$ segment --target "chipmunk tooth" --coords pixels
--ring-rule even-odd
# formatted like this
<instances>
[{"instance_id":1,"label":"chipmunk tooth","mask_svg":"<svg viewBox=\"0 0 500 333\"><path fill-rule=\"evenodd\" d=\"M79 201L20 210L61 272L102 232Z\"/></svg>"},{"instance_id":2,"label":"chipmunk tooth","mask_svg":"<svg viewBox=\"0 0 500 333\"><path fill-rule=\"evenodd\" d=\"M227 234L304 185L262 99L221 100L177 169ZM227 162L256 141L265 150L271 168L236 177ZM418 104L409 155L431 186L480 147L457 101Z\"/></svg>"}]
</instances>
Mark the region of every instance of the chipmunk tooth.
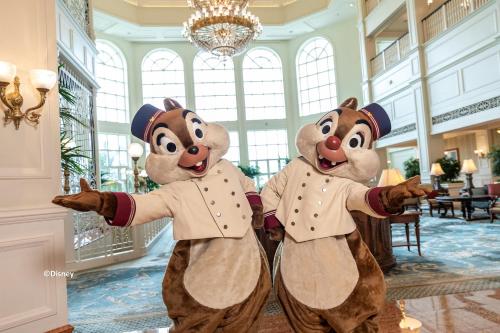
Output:
<instances>
[{"instance_id":1,"label":"chipmunk tooth","mask_svg":"<svg viewBox=\"0 0 500 333\"><path fill-rule=\"evenodd\" d=\"M199 162L194 165L197 166L197 167L202 165L202 161Z\"/></svg>"},{"instance_id":2,"label":"chipmunk tooth","mask_svg":"<svg viewBox=\"0 0 500 333\"><path fill-rule=\"evenodd\" d=\"M319 155L319 159L322 159L325 158L321 155Z\"/></svg>"}]
</instances>

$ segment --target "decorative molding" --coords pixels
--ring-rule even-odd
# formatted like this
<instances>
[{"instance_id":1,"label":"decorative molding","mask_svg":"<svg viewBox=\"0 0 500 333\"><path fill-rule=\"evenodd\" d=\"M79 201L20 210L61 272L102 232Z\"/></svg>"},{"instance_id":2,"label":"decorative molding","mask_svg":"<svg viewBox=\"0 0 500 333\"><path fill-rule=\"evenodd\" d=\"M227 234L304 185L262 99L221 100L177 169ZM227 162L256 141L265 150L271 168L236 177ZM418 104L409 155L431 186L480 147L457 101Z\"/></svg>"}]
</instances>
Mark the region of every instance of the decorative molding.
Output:
<instances>
[{"instance_id":1,"label":"decorative molding","mask_svg":"<svg viewBox=\"0 0 500 333\"><path fill-rule=\"evenodd\" d=\"M28 323L57 314L57 302L56 298L58 293L55 279L45 278L41 269L39 279L42 280L43 289L39 292L43 294L44 304L34 305L30 308L8 316L0 317L0 331ZM25 251L28 249L37 253L41 253L43 263L40 263L40 267L47 270L55 270L54 255L54 251L55 241L54 234L46 234L37 237L21 238L13 239L4 241L0 241L0 253L19 251ZM15 286L13 287L21 290L23 286ZM19 262L19 267L23 267L23 263ZM15 257L15 252L10 254ZM3 268L8 270L9 266Z\"/></svg>"},{"instance_id":2,"label":"decorative molding","mask_svg":"<svg viewBox=\"0 0 500 333\"><path fill-rule=\"evenodd\" d=\"M481 112L496 108L500 106L500 95L492 98L475 103L458 109L453 110L437 116L432 117L432 124L434 125L442 123L459 118L475 114Z\"/></svg>"},{"instance_id":3,"label":"decorative molding","mask_svg":"<svg viewBox=\"0 0 500 333\"><path fill-rule=\"evenodd\" d=\"M413 123L411 124L391 130L391 132L382 138L385 139L400 135L416 130L416 123Z\"/></svg>"},{"instance_id":4,"label":"decorative molding","mask_svg":"<svg viewBox=\"0 0 500 333\"><path fill-rule=\"evenodd\" d=\"M20 209L16 210L12 209L6 210L0 210L0 225L4 224L37 222L40 221L44 221L44 222L56 220L64 220L69 212L67 209L63 208L54 205L50 205L52 206L41 208Z\"/></svg>"}]
</instances>

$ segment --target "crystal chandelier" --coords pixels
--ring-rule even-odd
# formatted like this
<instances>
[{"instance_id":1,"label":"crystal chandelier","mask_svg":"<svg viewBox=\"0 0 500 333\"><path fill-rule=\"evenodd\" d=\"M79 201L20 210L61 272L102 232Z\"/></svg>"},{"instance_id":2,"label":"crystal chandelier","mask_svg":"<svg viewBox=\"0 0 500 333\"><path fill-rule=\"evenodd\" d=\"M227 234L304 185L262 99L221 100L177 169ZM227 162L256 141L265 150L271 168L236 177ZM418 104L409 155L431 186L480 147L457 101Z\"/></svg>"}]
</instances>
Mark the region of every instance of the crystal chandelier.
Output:
<instances>
[{"instance_id":1,"label":"crystal chandelier","mask_svg":"<svg viewBox=\"0 0 500 333\"><path fill-rule=\"evenodd\" d=\"M219 57L224 58L235 56L243 52L252 39L256 39L263 30L258 18L247 11L249 0L188 0L188 4L197 10L184 25L183 35L192 43L198 47Z\"/></svg>"}]
</instances>

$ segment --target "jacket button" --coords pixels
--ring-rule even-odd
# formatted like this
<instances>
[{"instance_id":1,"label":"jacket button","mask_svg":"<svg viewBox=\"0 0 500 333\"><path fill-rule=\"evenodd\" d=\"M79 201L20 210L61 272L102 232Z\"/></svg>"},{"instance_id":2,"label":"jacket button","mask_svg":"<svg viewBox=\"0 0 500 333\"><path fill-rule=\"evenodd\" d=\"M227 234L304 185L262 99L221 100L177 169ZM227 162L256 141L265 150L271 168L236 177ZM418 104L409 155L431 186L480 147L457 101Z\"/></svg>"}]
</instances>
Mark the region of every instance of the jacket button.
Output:
<instances>
[{"instance_id":1,"label":"jacket button","mask_svg":"<svg viewBox=\"0 0 500 333\"><path fill-rule=\"evenodd\" d=\"M217 212L216 215L218 217L220 217L222 214L219 212Z\"/></svg>"},{"instance_id":2,"label":"jacket button","mask_svg":"<svg viewBox=\"0 0 500 333\"><path fill-rule=\"evenodd\" d=\"M292 220L291 225L294 226L295 224L294 220L293 222Z\"/></svg>"},{"instance_id":3,"label":"jacket button","mask_svg":"<svg viewBox=\"0 0 500 333\"><path fill-rule=\"evenodd\" d=\"M227 178L223 180L225 181L223 182L226 182L227 184L228 180Z\"/></svg>"},{"instance_id":4,"label":"jacket button","mask_svg":"<svg viewBox=\"0 0 500 333\"><path fill-rule=\"evenodd\" d=\"M206 193L208 191L208 187L205 187L204 190Z\"/></svg>"},{"instance_id":5,"label":"jacket button","mask_svg":"<svg viewBox=\"0 0 500 333\"><path fill-rule=\"evenodd\" d=\"M296 209L294 210L296 214L297 213L299 212L299 209Z\"/></svg>"},{"instance_id":6,"label":"jacket button","mask_svg":"<svg viewBox=\"0 0 500 333\"><path fill-rule=\"evenodd\" d=\"M302 183L302 187L305 187L306 185L306 183Z\"/></svg>"},{"instance_id":7,"label":"jacket button","mask_svg":"<svg viewBox=\"0 0 500 333\"><path fill-rule=\"evenodd\" d=\"M318 205L322 205L322 201L318 201Z\"/></svg>"},{"instance_id":8,"label":"jacket button","mask_svg":"<svg viewBox=\"0 0 500 333\"><path fill-rule=\"evenodd\" d=\"M242 219L246 219L246 215L242 215Z\"/></svg>"},{"instance_id":9,"label":"jacket button","mask_svg":"<svg viewBox=\"0 0 500 333\"><path fill-rule=\"evenodd\" d=\"M325 179L325 182L328 183L330 182L330 179L326 178L328 179Z\"/></svg>"},{"instance_id":10,"label":"jacket button","mask_svg":"<svg viewBox=\"0 0 500 333\"><path fill-rule=\"evenodd\" d=\"M228 226L226 225L223 226L224 229L228 229Z\"/></svg>"},{"instance_id":11,"label":"jacket button","mask_svg":"<svg viewBox=\"0 0 500 333\"><path fill-rule=\"evenodd\" d=\"M209 203L212 205L216 204L215 203L215 201L213 200Z\"/></svg>"},{"instance_id":12,"label":"jacket button","mask_svg":"<svg viewBox=\"0 0 500 333\"><path fill-rule=\"evenodd\" d=\"M310 230L313 231L316 229L313 227L311 227Z\"/></svg>"},{"instance_id":13,"label":"jacket button","mask_svg":"<svg viewBox=\"0 0 500 333\"><path fill-rule=\"evenodd\" d=\"M233 192L232 190L231 195L234 196L235 194L234 190Z\"/></svg>"},{"instance_id":14,"label":"jacket button","mask_svg":"<svg viewBox=\"0 0 500 333\"><path fill-rule=\"evenodd\" d=\"M236 205L237 208L240 208L241 205L238 203Z\"/></svg>"},{"instance_id":15,"label":"jacket button","mask_svg":"<svg viewBox=\"0 0 500 333\"><path fill-rule=\"evenodd\" d=\"M317 212L316 214L315 212L314 217L317 218L318 216Z\"/></svg>"},{"instance_id":16,"label":"jacket button","mask_svg":"<svg viewBox=\"0 0 500 333\"><path fill-rule=\"evenodd\" d=\"M307 176L310 176L310 172L307 172Z\"/></svg>"},{"instance_id":17,"label":"jacket button","mask_svg":"<svg viewBox=\"0 0 500 333\"><path fill-rule=\"evenodd\" d=\"M302 200L302 196L299 195L298 198L298 200Z\"/></svg>"},{"instance_id":18,"label":"jacket button","mask_svg":"<svg viewBox=\"0 0 500 333\"><path fill-rule=\"evenodd\" d=\"M322 192L326 192L327 189L326 188L322 188Z\"/></svg>"}]
</instances>

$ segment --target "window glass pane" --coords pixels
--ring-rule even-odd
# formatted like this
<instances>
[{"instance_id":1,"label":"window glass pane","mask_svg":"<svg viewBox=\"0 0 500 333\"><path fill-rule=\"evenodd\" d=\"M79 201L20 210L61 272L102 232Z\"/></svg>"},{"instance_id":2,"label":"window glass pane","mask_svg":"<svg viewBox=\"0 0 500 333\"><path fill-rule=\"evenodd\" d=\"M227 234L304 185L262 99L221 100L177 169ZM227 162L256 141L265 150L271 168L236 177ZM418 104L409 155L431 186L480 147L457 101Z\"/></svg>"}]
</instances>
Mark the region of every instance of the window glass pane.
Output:
<instances>
[{"instance_id":1,"label":"window glass pane","mask_svg":"<svg viewBox=\"0 0 500 333\"><path fill-rule=\"evenodd\" d=\"M125 61L120 51L115 46L108 42L97 40L96 45L98 53L96 60L96 78L100 87L97 93L96 103L97 117L99 121L103 121L125 123L129 122L127 107L127 86Z\"/></svg>"},{"instance_id":2,"label":"window glass pane","mask_svg":"<svg viewBox=\"0 0 500 333\"><path fill-rule=\"evenodd\" d=\"M337 99L334 64L333 49L330 43L325 38L315 38L306 42L299 52L297 59L297 69L300 106L300 116L306 116L311 114L328 112L337 106Z\"/></svg>"},{"instance_id":3,"label":"window glass pane","mask_svg":"<svg viewBox=\"0 0 500 333\"><path fill-rule=\"evenodd\" d=\"M250 120L269 119L282 119L286 117L282 69L280 58L272 51L264 48L256 48L247 52L243 61L243 72L245 99L246 119Z\"/></svg>"},{"instance_id":4,"label":"window glass pane","mask_svg":"<svg viewBox=\"0 0 500 333\"><path fill-rule=\"evenodd\" d=\"M128 153L129 135L99 133L98 137L99 141L99 158L101 177L101 190L118 191L128 191L128 177L130 169L130 159Z\"/></svg>"},{"instance_id":5,"label":"window glass pane","mask_svg":"<svg viewBox=\"0 0 500 333\"><path fill-rule=\"evenodd\" d=\"M230 142L230 146L225 156L222 156L226 159L232 162L233 164L238 165L240 161L240 156L239 139L239 135L237 131L229 131Z\"/></svg>"},{"instance_id":6,"label":"window glass pane","mask_svg":"<svg viewBox=\"0 0 500 333\"><path fill-rule=\"evenodd\" d=\"M233 121L237 120L237 108L235 86L234 66L232 59L227 59L226 61L222 61L209 53L201 52L196 55L193 65L193 71L195 88L196 106L196 112L206 121Z\"/></svg>"},{"instance_id":7,"label":"window glass pane","mask_svg":"<svg viewBox=\"0 0 500 333\"><path fill-rule=\"evenodd\" d=\"M164 108L163 101L166 98L172 98L179 102L182 106L186 106L184 79L184 68L182 60L178 54L168 49L157 49L146 55L143 61L142 66L143 104L151 104L162 109Z\"/></svg>"},{"instance_id":8,"label":"window glass pane","mask_svg":"<svg viewBox=\"0 0 500 333\"><path fill-rule=\"evenodd\" d=\"M279 129L277 130L266 130L248 131L247 135L248 141L249 157L250 165L254 166L258 166L261 174L256 180L258 188L262 188L270 177L271 177L285 166L285 162L288 157L288 152L287 131L284 129Z\"/></svg>"}]
</instances>

